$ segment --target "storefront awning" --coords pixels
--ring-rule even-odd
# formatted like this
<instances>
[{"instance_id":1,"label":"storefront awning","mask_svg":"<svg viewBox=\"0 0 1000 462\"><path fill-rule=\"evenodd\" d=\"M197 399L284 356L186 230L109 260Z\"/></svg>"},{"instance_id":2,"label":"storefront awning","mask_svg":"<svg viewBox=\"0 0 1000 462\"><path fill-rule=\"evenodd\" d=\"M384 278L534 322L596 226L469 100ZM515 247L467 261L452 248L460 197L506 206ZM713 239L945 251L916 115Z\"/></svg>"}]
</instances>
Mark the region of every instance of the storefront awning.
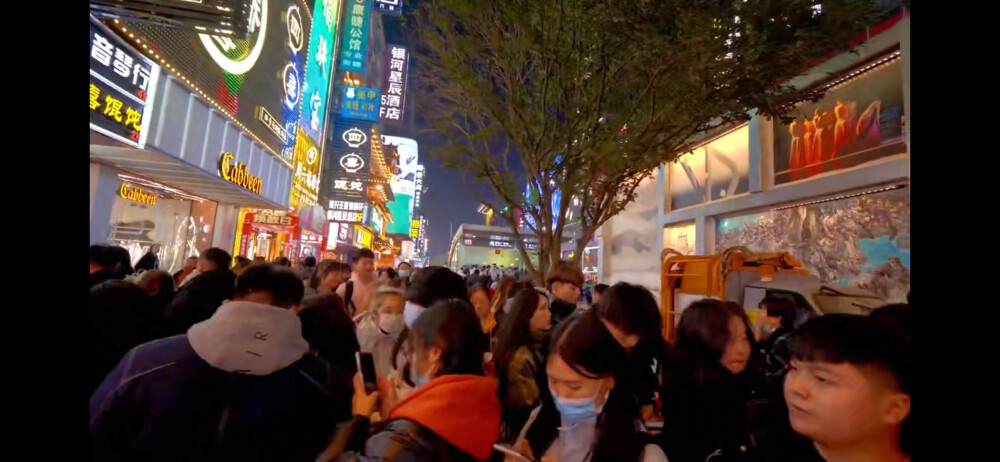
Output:
<instances>
[{"instance_id":1,"label":"storefront awning","mask_svg":"<svg viewBox=\"0 0 1000 462\"><path fill-rule=\"evenodd\" d=\"M98 144L90 144L90 157L92 161L109 165L120 169L216 202L249 207L272 209L281 209L284 207L225 180L218 176L214 176L177 158L149 150L110 146Z\"/></svg>"}]
</instances>

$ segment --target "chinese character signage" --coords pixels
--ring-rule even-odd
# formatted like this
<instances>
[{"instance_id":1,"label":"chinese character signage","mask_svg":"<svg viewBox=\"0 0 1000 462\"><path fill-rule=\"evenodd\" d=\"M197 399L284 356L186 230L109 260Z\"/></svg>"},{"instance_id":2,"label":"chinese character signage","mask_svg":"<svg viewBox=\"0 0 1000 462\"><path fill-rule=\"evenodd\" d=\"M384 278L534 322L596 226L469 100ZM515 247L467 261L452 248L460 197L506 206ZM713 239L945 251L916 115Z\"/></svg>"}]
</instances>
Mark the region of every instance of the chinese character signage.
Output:
<instances>
[{"instance_id":1,"label":"chinese character signage","mask_svg":"<svg viewBox=\"0 0 1000 462\"><path fill-rule=\"evenodd\" d=\"M300 210L317 203L320 180L321 156L318 148L300 128L293 157L293 177L290 195L290 207Z\"/></svg>"},{"instance_id":2,"label":"chinese character signage","mask_svg":"<svg viewBox=\"0 0 1000 462\"><path fill-rule=\"evenodd\" d=\"M302 90L302 111L300 124L306 133L314 140L324 140L324 125L330 86L330 78L332 70L336 28L340 9L340 0L315 0L313 8L313 16L312 31L309 37L309 45Z\"/></svg>"},{"instance_id":3,"label":"chinese character signage","mask_svg":"<svg viewBox=\"0 0 1000 462\"><path fill-rule=\"evenodd\" d=\"M410 230L409 234L412 239L417 239L420 234L421 220L417 219L413 219L415 220L411 220L410 226Z\"/></svg>"},{"instance_id":4,"label":"chinese character signage","mask_svg":"<svg viewBox=\"0 0 1000 462\"><path fill-rule=\"evenodd\" d=\"M123 20L120 24L162 58L191 84L216 103L245 129L256 136L262 144L288 164L292 161L300 116L305 113L311 116L311 110L304 111L301 104L312 95L303 93L307 55L312 48L309 37L313 18L327 19L322 12L310 12L312 0L246 0L247 35L238 37L215 36L143 22Z\"/></svg>"},{"instance_id":5,"label":"chinese character signage","mask_svg":"<svg viewBox=\"0 0 1000 462\"><path fill-rule=\"evenodd\" d=\"M389 122L401 122L405 103L406 80L407 82L409 54L408 49L402 46L391 44L387 44L385 75L382 85L381 106L379 110L379 116L381 120Z\"/></svg>"},{"instance_id":6,"label":"chinese character signage","mask_svg":"<svg viewBox=\"0 0 1000 462\"><path fill-rule=\"evenodd\" d=\"M403 0L374 0L374 8L384 15L399 16L400 17L403 5Z\"/></svg>"},{"instance_id":7,"label":"chinese character signage","mask_svg":"<svg viewBox=\"0 0 1000 462\"><path fill-rule=\"evenodd\" d=\"M414 197L414 209L419 210L420 208L420 202L422 193L424 170L424 165L417 165L415 176Z\"/></svg>"},{"instance_id":8,"label":"chinese character signage","mask_svg":"<svg viewBox=\"0 0 1000 462\"><path fill-rule=\"evenodd\" d=\"M378 116L380 100L380 91L376 89L365 88L361 87L346 86L344 91L343 104L341 114L342 117L353 119L371 121L376 121Z\"/></svg>"},{"instance_id":9,"label":"chinese character signage","mask_svg":"<svg viewBox=\"0 0 1000 462\"><path fill-rule=\"evenodd\" d=\"M90 128L124 143L142 149L145 145L150 106L160 68L148 58L130 48L116 35L107 31L92 19L90 26Z\"/></svg>"},{"instance_id":10,"label":"chinese character signage","mask_svg":"<svg viewBox=\"0 0 1000 462\"><path fill-rule=\"evenodd\" d=\"M364 73L367 50L367 44L371 4L371 0L346 0L343 34L341 42L341 51L339 65L340 70Z\"/></svg>"},{"instance_id":11,"label":"chinese character signage","mask_svg":"<svg viewBox=\"0 0 1000 462\"><path fill-rule=\"evenodd\" d=\"M329 151L328 164L325 169L323 187L329 198L337 200L353 200L364 201L366 197L365 191L370 175L370 169L372 122L359 122L338 117L334 121L333 128L332 147Z\"/></svg>"},{"instance_id":12,"label":"chinese character signage","mask_svg":"<svg viewBox=\"0 0 1000 462\"><path fill-rule=\"evenodd\" d=\"M352 201L330 200L327 212L328 221L342 223L361 224L363 220L365 208L365 203L361 201Z\"/></svg>"}]
</instances>

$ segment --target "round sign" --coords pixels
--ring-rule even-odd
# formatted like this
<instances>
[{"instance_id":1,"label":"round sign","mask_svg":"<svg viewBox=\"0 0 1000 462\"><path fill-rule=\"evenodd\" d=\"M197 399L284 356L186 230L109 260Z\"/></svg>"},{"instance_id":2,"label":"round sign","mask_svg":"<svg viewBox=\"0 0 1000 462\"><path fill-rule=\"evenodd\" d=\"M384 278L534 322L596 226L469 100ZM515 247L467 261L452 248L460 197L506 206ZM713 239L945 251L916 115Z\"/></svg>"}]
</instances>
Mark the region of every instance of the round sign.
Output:
<instances>
[{"instance_id":1,"label":"round sign","mask_svg":"<svg viewBox=\"0 0 1000 462\"><path fill-rule=\"evenodd\" d=\"M365 163L363 159L358 155L354 153L349 153L343 156L342 156L339 163L344 170L350 173L354 173L358 171L364 167Z\"/></svg>"},{"instance_id":2,"label":"round sign","mask_svg":"<svg viewBox=\"0 0 1000 462\"><path fill-rule=\"evenodd\" d=\"M297 6L291 5L288 10L287 15L287 26L289 38L288 45L293 53L297 53L301 50L303 43L303 37L304 37L301 17Z\"/></svg>"},{"instance_id":3,"label":"round sign","mask_svg":"<svg viewBox=\"0 0 1000 462\"><path fill-rule=\"evenodd\" d=\"M290 109L294 109L298 103L300 90L299 79L297 71L291 62L284 67L283 75L285 98L285 105Z\"/></svg>"},{"instance_id":4,"label":"round sign","mask_svg":"<svg viewBox=\"0 0 1000 462\"><path fill-rule=\"evenodd\" d=\"M306 163L311 166L315 164L318 159L319 155L319 150L315 147L310 147L306 154Z\"/></svg>"},{"instance_id":5,"label":"round sign","mask_svg":"<svg viewBox=\"0 0 1000 462\"><path fill-rule=\"evenodd\" d=\"M248 17L248 35L246 39L234 39L227 37L219 37L206 34L199 34L200 39L208 54L225 72L236 75L242 75L251 70L260 57L264 44L267 29L268 9L268 0L251 0L250 5L250 11ZM235 40L251 42L250 52L240 52L241 48L235 44Z\"/></svg>"}]
</instances>

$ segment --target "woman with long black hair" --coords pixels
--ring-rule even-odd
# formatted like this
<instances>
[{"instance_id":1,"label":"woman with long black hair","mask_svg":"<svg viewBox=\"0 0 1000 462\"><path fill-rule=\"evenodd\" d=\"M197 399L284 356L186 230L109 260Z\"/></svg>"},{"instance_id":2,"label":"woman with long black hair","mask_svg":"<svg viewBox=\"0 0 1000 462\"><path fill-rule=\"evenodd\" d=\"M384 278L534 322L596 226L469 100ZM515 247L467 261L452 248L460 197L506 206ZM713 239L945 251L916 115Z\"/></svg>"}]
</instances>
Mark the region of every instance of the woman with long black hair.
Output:
<instances>
[{"instance_id":1,"label":"woman with long black hair","mask_svg":"<svg viewBox=\"0 0 1000 462\"><path fill-rule=\"evenodd\" d=\"M527 419L532 409L538 405L544 382L540 381L540 370L544 364L544 356L542 350L542 343L551 327L551 316L546 298L532 288L522 288L514 295L511 313L504 319L500 329L499 338L493 357L501 401L504 407L504 430L500 441L509 442Z\"/></svg>"},{"instance_id":2,"label":"woman with long black hair","mask_svg":"<svg viewBox=\"0 0 1000 462\"><path fill-rule=\"evenodd\" d=\"M747 409L755 383L755 369L747 367L754 349L752 332L743 309L735 303L705 299L691 304L682 314L674 343L668 352L663 368L661 398L664 423L661 439L662 447L672 462L693 462L742 460L751 444L747 422Z\"/></svg>"},{"instance_id":3,"label":"woman with long black hair","mask_svg":"<svg viewBox=\"0 0 1000 462\"><path fill-rule=\"evenodd\" d=\"M515 443L514 449L534 460L536 455L554 458L560 462L593 462L618 461L667 462L665 454L643 431L633 391L627 387L628 381L616 381L628 366L627 355L596 314L591 311L583 311L563 321L553 337L545 368L548 390L542 393L542 405L534 410Z\"/></svg>"}]
</instances>

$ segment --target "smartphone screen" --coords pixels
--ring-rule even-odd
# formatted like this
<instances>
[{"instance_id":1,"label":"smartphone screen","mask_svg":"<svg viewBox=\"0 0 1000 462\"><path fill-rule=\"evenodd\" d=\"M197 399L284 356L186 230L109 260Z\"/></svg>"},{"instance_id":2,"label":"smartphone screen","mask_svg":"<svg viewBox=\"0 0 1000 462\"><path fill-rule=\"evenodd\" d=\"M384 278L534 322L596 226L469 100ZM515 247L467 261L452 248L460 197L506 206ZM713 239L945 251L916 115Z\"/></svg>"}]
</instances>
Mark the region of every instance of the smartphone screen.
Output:
<instances>
[{"instance_id":1,"label":"smartphone screen","mask_svg":"<svg viewBox=\"0 0 1000 462\"><path fill-rule=\"evenodd\" d=\"M377 382L373 355L370 353L356 352L356 358L358 369L361 373L365 388L366 393L370 394L377 390Z\"/></svg>"}]
</instances>

